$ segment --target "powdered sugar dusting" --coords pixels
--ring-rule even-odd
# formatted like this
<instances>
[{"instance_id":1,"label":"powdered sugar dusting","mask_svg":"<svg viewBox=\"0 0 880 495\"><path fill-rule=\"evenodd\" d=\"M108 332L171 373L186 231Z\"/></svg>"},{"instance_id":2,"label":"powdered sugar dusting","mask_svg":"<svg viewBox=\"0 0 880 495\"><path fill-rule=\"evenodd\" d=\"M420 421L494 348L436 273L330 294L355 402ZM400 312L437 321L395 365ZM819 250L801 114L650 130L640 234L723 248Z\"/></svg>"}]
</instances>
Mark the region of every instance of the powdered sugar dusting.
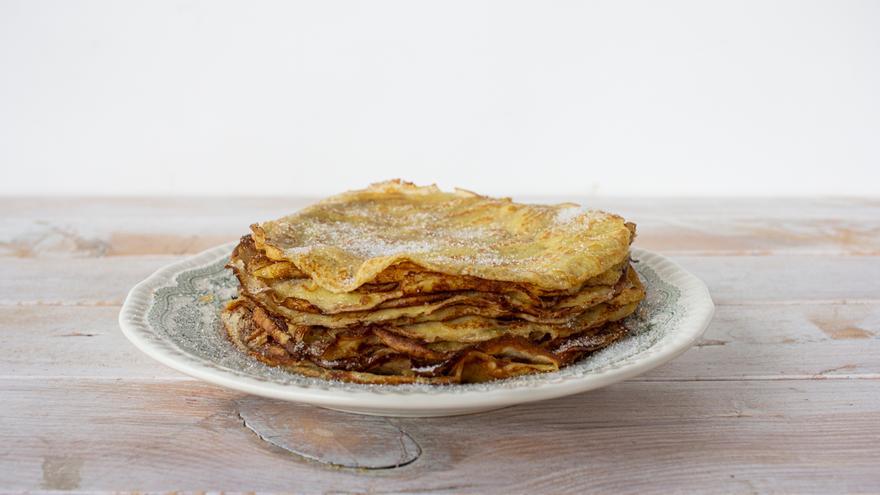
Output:
<instances>
[{"instance_id":1,"label":"powdered sugar dusting","mask_svg":"<svg viewBox=\"0 0 880 495\"><path fill-rule=\"evenodd\" d=\"M302 255L306 255L310 254L314 246L297 246L289 248L284 251L286 256L291 257L296 257Z\"/></svg>"},{"instance_id":2,"label":"powdered sugar dusting","mask_svg":"<svg viewBox=\"0 0 880 495\"><path fill-rule=\"evenodd\" d=\"M565 341L553 351L559 353L563 353L574 348L582 348L586 349L600 345L604 340L601 336L588 334L573 338Z\"/></svg>"},{"instance_id":3,"label":"powdered sugar dusting","mask_svg":"<svg viewBox=\"0 0 880 495\"><path fill-rule=\"evenodd\" d=\"M426 254L431 260L440 262L452 260L465 261L473 265L492 266L507 266L523 259L518 260L505 256L497 249L510 235L502 230L482 227L449 228L423 223L434 217L423 215L414 217L410 222L393 229L394 236L389 238L387 226L382 224L335 221L328 222L311 219L296 226L302 231L302 237L314 240L310 245L290 247L284 250L285 255L292 258L310 255L319 250L338 249L363 259L390 257L401 254Z\"/></svg>"},{"instance_id":4,"label":"powdered sugar dusting","mask_svg":"<svg viewBox=\"0 0 880 495\"><path fill-rule=\"evenodd\" d=\"M422 253L437 249L439 244L432 237L431 232L428 228L417 223L395 230L397 237L389 238L386 233L387 227L381 224L357 223L342 221L324 222L310 219L296 226L302 232L301 237L314 240L311 244L304 246L297 246L286 249L285 253L292 256L307 254L321 248L339 248L363 258L372 258L397 255L401 253Z\"/></svg>"},{"instance_id":5,"label":"powdered sugar dusting","mask_svg":"<svg viewBox=\"0 0 880 495\"><path fill-rule=\"evenodd\" d=\"M567 224L573 221L577 217L582 215L583 213L582 209L578 206L569 206L571 207L562 208L558 210L553 221L557 224Z\"/></svg>"},{"instance_id":6,"label":"powdered sugar dusting","mask_svg":"<svg viewBox=\"0 0 880 495\"><path fill-rule=\"evenodd\" d=\"M419 189L410 196L393 192L409 186L391 185L379 195L370 192L358 191L331 198L282 219L261 224L266 243L282 250L286 257L328 289L346 291L371 279L390 262L406 259L429 269L454 274L467 274L494 280L531 283L554 289L570 288L594 274L595 266L577 261L583 250L624 256L619 240L625 233L621 221L593 236L589 230L602 213L585 211L575 204L543 205L514 203L508 199L496 199L471 195L462 196L441 192L435 188Z\"/></svg>"},{"instance_id":7,"label":"powdered sugar dusting","mask_svg":"<svg viewBox=\"0 0 880 495\"><path fill-rule=\"evenodd\" d=\"M436 363L418 367L412 367L412 371L419 373L432 373L443 365L443 363Z\"/></svg>"}]
</instances>

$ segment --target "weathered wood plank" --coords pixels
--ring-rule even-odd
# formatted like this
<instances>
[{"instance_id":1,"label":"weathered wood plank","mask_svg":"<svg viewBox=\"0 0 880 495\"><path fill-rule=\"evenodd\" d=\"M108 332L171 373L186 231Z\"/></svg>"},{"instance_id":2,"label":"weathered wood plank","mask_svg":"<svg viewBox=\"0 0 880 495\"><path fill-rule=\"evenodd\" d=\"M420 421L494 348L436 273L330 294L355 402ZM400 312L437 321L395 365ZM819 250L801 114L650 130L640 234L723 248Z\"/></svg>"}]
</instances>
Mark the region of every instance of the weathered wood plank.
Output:
<instances>
[{"instance_id":1,"label":"weathered wood plank","mask_svg":"<svg viewBox=\"0 0 880 495\"><path fill-rule=\"evenodd\" d=\"M636 380L697 380L851 378L880 379L880 303L864 304L720 306L704 338L697 346L672 362ZM34 379L63 377L183 380L184 376L155 362L135 349L122 335L116 321L118 307L21 306L0 308L0 373L0 377L14 377Z\"/></svg>"},{"instance_id":2,"label":"weathered wood plank","mask_svg":"<svg viewBox=\"0 0 880 495\"><path fill-rule=\"evenodd\" d=\"M236 238L246 232L249 224L291 212L309 203L312 199L156 199L98 199L92 200L52 199L36 201L0 199L0 250L0 256L23 257L84 257L121 255L190 254ZM880 208L868 200L773 200L711 199L680 200L606 199L580 201L591 206L617 212L638 223L640 231L639 246L649 249L678 254L731 255L746 254L880 254ZM565 198L544 198L544 202L558 202Z\"/></svg>"},{"instance_id":3,"label":"weathered wood plank","mask_svg":"<svg viewBox=\"0 0 880 495\"><path fill-rule=\"evenodd\" d=\"M706 283L716 304L764 304L772 302L801 302L877 300L880 296L880 257L782 256L751 256L747 257L727 256L711 257L689 256L674 256L673 259Z\"/></svg>"},{"instance_id":4,"label":"weathered wood plank","mask_svg":"<svg viewBox=\"0 0 880 495\"><path fill-rule=\"evenodd\" d=\"M119 306L131 288L158 269L181 258L167 256L133 257L113 258L55 259L20 259L0 258L0 305L106 305Z\"/></svg>"},{"instance_id":5,"label":"weathered wood plank","mask_svg":"<svg viewBox=\"0 0 880 495\"><path fill-rule=\"evenodd\" d=\"M860 378L880 379L880 304L852 305L769 305L753 306L718 306L712 323L704 336L696 346L675 360L639 378L641 380L713 380L746 379L750 380Z\"/></svg>"},{"instance_id":6,"label":"weathered wood plank","mask_svg":"<svg viewBox=\"0 0 880 495\"><path fill-rule=\"evenodd\" d=\"M778 256L673 256L674 260L706 282L716 303L727 304L815 301L879 301L880 297L877 281L880 277L880 257ZM0 258L0 305L31 304L50 304L107 305L120 304L131 287L159 268L181 258L153 256L149 257L125 257L70 259L28 259Z\"/></svg>"},{"instance_id":7,"label":"weathered wood plank","mask_svg":"<svg viewBox=\"0 0 880 495\"><path fill-rule=\"evenodd\" d=\"M0 355L0 377L13 378L51 379L57 377L77 378L130 379L154 379L171 380L188 378L152 360L127 341L118 326L117 318L119 306L99 307L77 306L10 306L0 308L0 348L4 349Z\"/></svg>"},{"instance_id":8,"label":"weathered wood plank","mask_svg":"<svg viewBox=\"0 0 880 495\"><path fill-rule=\"evenodd\" d=\"M308 460L258 438L241 417L242 403L255 399L193 382L155 384L69 380L25 383L0 379L0 415L0 489L4 491L36 489L93 490L294 490L301 493L344 492L391 492L584 493L767 492L806 493L873 492L880 490L880 381L678 383L628 382L590 393L478 415L450 418L395 420L393 427L407 433L422 451L415 461L400 468L379 470L343 469ZM298 441L320 450L323 428L359 420L343 413L316 413L312 408L292 404L277 407L280 422L302 424L321 418L321 426L305 430ZM336 441L357 443L376 431L366 427ZM263 435L284 435L283 431L263 431ZM353 450L369 459L370 452Z\"/></svg>"}]
</instances>

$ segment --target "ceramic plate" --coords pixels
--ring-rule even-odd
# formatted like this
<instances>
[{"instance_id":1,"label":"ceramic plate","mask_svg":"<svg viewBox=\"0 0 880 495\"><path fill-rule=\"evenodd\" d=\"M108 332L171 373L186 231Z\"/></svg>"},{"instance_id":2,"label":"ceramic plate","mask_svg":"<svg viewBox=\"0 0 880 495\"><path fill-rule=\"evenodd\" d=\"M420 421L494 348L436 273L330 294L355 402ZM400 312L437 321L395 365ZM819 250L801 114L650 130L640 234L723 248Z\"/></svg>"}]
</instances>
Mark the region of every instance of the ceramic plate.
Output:
<instances>
[{"instance_id":1,"label":"ceramic plate","mask_svg":"<svg viewBox=\"0 0 880 495\"><path fill-rule=\"evenodd\" d=\"M233 248L232 243L217 247L159 270L130 291L119 316L120 325L127 338L144 353L169 367L211 383L252 394L362 414L397 416L440 416L471 413L574 394L606 386L639 375L672 359L686 350L701 336L713 315L714 305L704 283L666 258L651 252L633 248L634 265L645 283L648 295L636 312L625 321L631 332L627 337L558 372L524 376L481 384L447 385L365 385L329 381L305 377L267 366L239 352L225 338L219 316L222 306L237 293L238 282L224 266Z\"/></svg>"}]
</instances>

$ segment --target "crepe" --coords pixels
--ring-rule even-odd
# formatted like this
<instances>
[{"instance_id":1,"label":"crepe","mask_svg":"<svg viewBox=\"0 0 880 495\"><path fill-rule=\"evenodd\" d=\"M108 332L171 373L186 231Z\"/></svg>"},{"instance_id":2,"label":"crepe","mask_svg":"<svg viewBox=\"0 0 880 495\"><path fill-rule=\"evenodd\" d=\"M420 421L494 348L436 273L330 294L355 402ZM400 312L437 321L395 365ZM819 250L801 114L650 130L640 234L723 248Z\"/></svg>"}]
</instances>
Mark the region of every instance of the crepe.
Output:
<instances>
[{"instance_id":1,"label":"crepe","mask_svg":"<svg viewBox=\"0 0 880 495\"><path fill-rule=\"evenodd\" d=\"M468 275L484 279L532 284L541 288L560 290L581 285L589 278L601 274L626 257L633 234L622 217L599 211L582 212L576 204L532 205L514 203L508 198L490 198L460 189L446 193L433 186L420 187L397 180L373 185L367 189L339 194L281 219L252 226L256 247L271 259L289 262L320 286L332 292L349 292L372 280L387 267L406 261L430 271L454 275Z\"/></svg>"},{"instance_id":2,"label":"crepe","mask_svg":"<svg viewBox=\"0 0 880 495\"><path fill-rule=\"evenodd\" d=\"M577 292L542 297L529 294L526 289L513 284L494 284L484 281L475 283L450 277L444 280L442 275L422 272L422 281L413 289L407 286L407 276L395 285L386 284L383 291L369 292L364 290L341 294L329 293L321 288L310 288L310 279L285 279L269 283L251 274L253 267L254 247L250 238L245 236L233 254L230 264L241 283L242 290L258 303L294 324L315 325L338 328L358 324L421 321L440 311L448 318L465 314L518 317L529 321L549 323L564 323L573 315L588 307L611 299L627 282L632 283L632 277L626 277L629 270L625 264L620 271L613 267L614 285L584 285ZM332 297L332 304L325 300L328 295Z\"/></svg>"},{"instance_id":3,"label":"crepe","mask_svg":"<svg viewBox=\"0 0 880 495\"><path fill-rule=\"evenodd\" d=\"M255 224L233 252L229 265L241 283L240 296L226 308L222 317L230 340L240 349L263 362L309 376L366 383L449 383L476 382L555 370L615 341L627 332L622 321L636 309L646 292L629 261L629 246L635 236L635 225L609 213L582 210L575 205L525 205L459 190L448 194L433 186L421 187L393 180L336 196L278 220Z\"/></svg>"},{"instance_id":4,"label":"crepe","mask_svg":"<svg viewBox=\"0 0 880 495\"><path fill-rule=\"evenodd\" d=\"M333 346L345 341L360 352L353 358L326 359L311 355L306 346L300 348L287 337L282 345L264 326L255 322L254 313L259 307L249 305L246 301L236 301L224 311L222 318L230 340L242 351L268 365L281 367L306 376L359 383L380 384L424 383L441 384L480 382L539 372L555 371L584 355L607 346L626 334L626 327L614 321L592 332L584 332L539 346L521 337L498 337L471 346L452 345L438 350L424 349L410 341L402 341L393 346L381 346L389 339L377 337L383 330L371 327L368 334L349 336L333 336ZM423 364L436 355L436 363ZM324 348L317 352L326 353Z\"/></svg>"}]
</instances>

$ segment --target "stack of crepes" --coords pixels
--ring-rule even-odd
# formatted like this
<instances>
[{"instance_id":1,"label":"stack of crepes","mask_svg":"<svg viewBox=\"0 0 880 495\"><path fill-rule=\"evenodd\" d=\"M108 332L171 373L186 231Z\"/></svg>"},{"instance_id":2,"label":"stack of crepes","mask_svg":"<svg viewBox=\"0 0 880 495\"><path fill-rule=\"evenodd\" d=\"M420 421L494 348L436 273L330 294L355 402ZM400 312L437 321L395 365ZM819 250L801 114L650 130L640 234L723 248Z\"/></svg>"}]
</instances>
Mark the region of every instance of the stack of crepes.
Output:
<instances>
[{"instance_id":1,"label":"stack of crepes","mask_svg":"<svg viewBox=\"0 0 880 495\"><path fill-rule=\"evenodd\" d=\"M235 249L229 265L241 283L240 295L224 310L223 319L230 340L243 351L265 363L309 376L363 383L455 383L480 382L531 373L555 371L615 341L627 333L621 320L635 311L645 291L630 263L629 249L636 227L613 214L583 210L575 204L531 205L477 195L467 191L442 192L435 186L421 187L395 180L334 196L279 220L256 224Z\"/></svg>"}]
</instances>

